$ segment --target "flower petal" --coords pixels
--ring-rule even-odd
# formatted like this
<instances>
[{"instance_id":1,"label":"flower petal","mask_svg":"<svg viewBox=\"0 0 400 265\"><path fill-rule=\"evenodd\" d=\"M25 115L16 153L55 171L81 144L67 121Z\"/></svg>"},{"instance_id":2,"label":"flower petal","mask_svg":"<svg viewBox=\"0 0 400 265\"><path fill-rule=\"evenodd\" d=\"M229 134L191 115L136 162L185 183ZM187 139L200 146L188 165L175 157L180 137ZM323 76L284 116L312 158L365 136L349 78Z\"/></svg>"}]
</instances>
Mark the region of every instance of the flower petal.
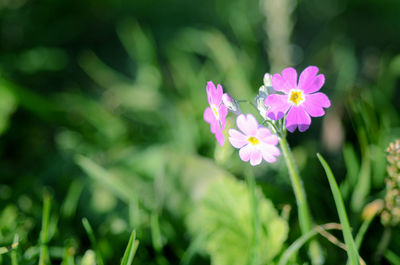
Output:
<instances>
[{"instance_id":1,"label":"flower petal","mask_svg":"<svg viewBox=\"0 0 400 265\"><path fill-rule=\"evenodd\" d=\"M323 93L319 92L312 94L306 95L306 99L302 105L307 113L311 116L314 117L319 117L324 116L325 112L323 108L329 108L331 104L329 98Z\"/></svg>"},{"instance_id":2,"label":"flower petal","mask_svg":"<svg viewBox=\"0 0 400 265\"><path fill-rule=\"evenodd\" d=\"M272 86L274 90L288 94L289 93L291 88L289 87L287 83L280 74L274 74L272 77Z\"/></svg>"},{"instance_id":3,"label":"flower petal","mask_svg":"<svg viewBox=\"0 0 400 265\"><path fill-rule=\"evenodd\" d=\"M287 68L282 71L282 75L278 74L274 74L272 77L272 84L273 88L277 91L283 92L287 94L289 93L291 89L293 89L297 87L297 73L295 69L293 68Z\"/></svg>"},{"instance_id":4,"label":"flower petal","mask_svg":"<svg viewBox=\"0 0 400 265\"><path fill-rule=\"evenodd\" d=\"M271 136L271 131L267 128L263 127L259 127L257 131L256 137L261 140L263 140L263 139L268 137Z\"/></svg>"},{"instance_id":5,"label":"flower petal","mask_svg":"<svg viewBox=\"0 0 400 265\"><path fill-rule=\"evenodd\" d=\"M223 132L224 131L226 122L226 117L228 113L227 107L223 104L221 104L218 111L219 115L219 120L221 124L221 128Z\"/></svg>"},{"instance_id":6,"label":"flower petal","mask_svg":"<svg viewBox=\"0 0 400 265\"><path fill-rule=\"evenodd\" d=\"M250 164L253 166L259 165L261 163L262 159L262 154L261 150L260 150L257 148L253 148L252 153L251 151Z\"/></svg>"},{"instance_id":7,"label":"flower petal","mask_svg":"<svg viewBox=\"0 0 400 265\"><path fill-rule=\"evenodd\" d=\"M267 115L270 119L274 120L278 120L282 118L286 113L291 105L291 104L288 100L288 95L271 94L266 98L264 104L268 107L269 107Z\"/></svg>"},{"instance_id":8,"label":"flower petal","mask_svg":"<svg viewBox=\"0 0 400 265\"><path fill-rule=\"evenodd\" d=\"M214 97L215 92L213 92L217 89L216 88L213 82L212 81L208 81L207 84L206 89L208 101L209 105L215 104L213 99Z\"/></svg>"},{"instance_id":9,"label":"flower petal","mask_svg":"<svg viewBox=\"0 0 400 265\"><path fill-rule=\"evenodd\" d=\"M256 137L262 141L264 143L272 145L277 145L279 140L278 136L274 134L271 134L271 131L267 128L263 127L259 127L258 130Z\"/></svg>"},{"instance_id":10,"label":"flower petal","mask_svg":"<svg viewBox=\"0 0 400 265\"><path fill-rule=\"evenodd\" d=\"M284 80L286 80L287 83L290 88L291 89L295 89L297 86L297 72L294 68L290 67L285 69L282 71L282 76Z\"/></svg>"},{"instance_id":11,"label":"flower petal","mask_svg":"<svg viewBox=\"0 0 400 265\"><path fill-rule=\"evenodd\" d=\"M255 136L257 132L258 127L258 123L254 116L250 114L245 115L241 114L242 115L239 115L236 122L238 127L245 135L250 136Z\"/></svg>"},{"instance_id":12,"label":"flower petal","mask_svg":"<svg viewBox=\"0 0 400 265\"><path fill-rule=\"evenodd\" d=\"M276 146L267 144L263 144L260 148L264 160L270 163L272 163L276 161L276 156L278 156L280 155L280 151L279 150Z\"/></svg>"},{"instance_id":13,"label":"flower petal","mask_svg":"<svg viewBox=\"0 0 400 265\"><path fill-rule=\"evenodd\" d=\"M267 144L273 145L277 145L279 141L279 137L276 135L270 135L270 136L263 138L262 141Z\"/></svg>"},{"instance_id":14,"label":"flower petal","mask_svg":"<svg viewBox=\"0 0 400 265\"><path fill-rule=\"evenodd\" d=\"M239 150L239 155L242 161L247 162L250 160L251 154L253 150L253 146L250 144L247 145L243 147Z\"/></svg>"},{"instance_id":15,"label":"flower petal","mask_svg":"<svg viewBox=\"0 0 400 265\"><path fill-rule=\"evenodd\" d=\"M217 106L219 106L221 103L222 102L223 90L222 86L219 84L217 84L217 88L214 90L213 101L214 99L214 104Z\"/></svg>"},{"instance_id":16,"label":"flower petal","mask_svg":"<svg viewBox=\"0 0 400 265\"><path fill-rule=\"evenodd\" d=\"M204 113L203 117L206 122L210 124L210 129L212 133L215 133L217 128L215 127L219 127L219 124L213 112L210 107L207 107L204 112Z\"/></svg>"},{"instance_id":17,"label":"flower petal","mask_svg":"<svg viewBox=\"0 0 400 265\"><path fill-rule=\"evenodd\" d=\"M215 133L215 136L217 140L217 141L220 145L221 146L225 145L224 144L224 137L221 129L218 125Z\"/></svg>"},{"instance_id":18,"label":"flower petal","mask_svg":"<svg viewBox=\"0 0 400 265\"><path fill-rule=\"evenodd\" d=\"M241 148L245 145L248 144L247 137L237 130L235 129L231 129L228 131L229 135L229 142L231 143L233 147L237 148Z\"/></svg>"},{"instance_id":19,"label":"flower petal","mask_svg":"<svg viewBox=\"0 0 400 265\"><path fill-rule=\"evenodd\" d=\"M298 106L293 106L289 111L287 116L286 119L286 127L290 132L294 132L298 126L299 131L302 132L306 131L309 127L311 123L311 119L309 115L307 114L302 106L296 107Z\"/></svg>"},{"instance_id":20,"label":"flower petal","mask_svg":"<svg viewBox=\"0 0 400 265\"><path fill-rule=\"evenodd\" d=\"M325 78L323 74L321 74L317 75L318 71L319 71L318 67L314 66L308 66L301 74L299 80L298 88L302 90L307 94L315 92L319 90L323 85L325 81Z\"/></svg>"}]
</instances>

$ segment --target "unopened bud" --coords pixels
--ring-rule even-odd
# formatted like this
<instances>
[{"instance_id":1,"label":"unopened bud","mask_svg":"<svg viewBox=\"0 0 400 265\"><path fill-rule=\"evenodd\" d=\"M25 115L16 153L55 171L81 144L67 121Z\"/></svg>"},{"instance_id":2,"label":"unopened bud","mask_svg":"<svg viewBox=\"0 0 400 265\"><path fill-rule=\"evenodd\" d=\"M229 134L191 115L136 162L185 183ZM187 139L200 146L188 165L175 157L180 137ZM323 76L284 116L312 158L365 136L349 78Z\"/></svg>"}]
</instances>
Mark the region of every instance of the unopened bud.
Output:
<instances>
[{"instance_id":1,"label":"unopened bud","mask_svg":"<svg viewBox=\"0 0 400 265\"><path fill-rule=\"evenodd\" d=\"M241 114L241 112L239 106L239 105L235 99L231 97L228 93L224 93L222 97L223 104L227 107L228 110L237 115Z\"/></svg>"},{"instance_id":2,"label":"unopened bud","mask_svg":"<svg viewBox=\"0 0 400 265\"><path fill-rule=\"evenodd\" d=\"M269 118L268 117L267 114L268 110L264 103L265 99L265 98L261 96L257 96L255 99L255 103L258 110L260 114L264 119L264 120Z\"/></svg>"},{"instance_id":3,"label":"unopened bud","mask_svg":"<svg viewBox=\"0 0 400 265\"><path fill-rule=\"evenodd\" d=\"M259 91L259 96L264 98L265 99L267 97L268 93L267 89L265 85L261 85L263 86L260 86Z\"/></svg>"},{"instance_id":4,"label":"unopened bud","mask_svg":"<svg viewBox=\"0 0 400 265\"><path fill-rule=\"evenodd\" d=\"M264 85L262 85L259 89L259 96L263 97L264 99L269 95L274 93L274 91L272 85L272 75L268 73L267 72L264 76L263 83L264 81Z\"/></svg>"},{"instance_id":5,"label":"unopened bud","mask_svg":"<svg viewBox=\"0 0 400 265\"><path fill-rule=\"evenodd\" d=\"M272 87L272 75L268 73L267 72L264 76L263 82L264 80L264 85L267 87Z\"/></svg>"}]
</instances>

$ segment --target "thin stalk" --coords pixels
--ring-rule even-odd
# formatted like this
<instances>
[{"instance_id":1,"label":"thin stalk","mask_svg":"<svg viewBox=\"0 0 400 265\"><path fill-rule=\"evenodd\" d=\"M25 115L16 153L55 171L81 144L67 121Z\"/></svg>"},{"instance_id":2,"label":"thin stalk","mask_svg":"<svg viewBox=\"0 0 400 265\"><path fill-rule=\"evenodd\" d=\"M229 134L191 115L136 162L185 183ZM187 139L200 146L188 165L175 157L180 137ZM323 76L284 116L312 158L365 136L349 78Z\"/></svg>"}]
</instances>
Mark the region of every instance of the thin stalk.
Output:
<instances>
[{"instance_id":1,"label":"thin stalk","mask_svg":"<svg viewBox=\"0 0 400 265\"><path fill-rule=\"evenodd\" d=\"M48 251L48 236L49 224L50 214L51 200L50 196L46 191L44 194L43 210L42 215L42 226L40 234L40 250L39 265L45 265L51 263L49 262Z\"/></svg>"},{"instance_id":2,"label":"thin stalk","mask_svg":"<svg viewBox=\"0 0 400 265\"><path fill-rule=\"evenodd\" d=\"M302 181L299 174L292 154L289 146L285 137L280 137L280 145L289 173L292 186L295 196L298 209L298 216L302 235L306 234L312 230L312 220L310 211ZM317 241L315 240L310 241L309 248L309 254L313 265L314 264L322 264L324 259L322 255L320 247Z\"/></svg>"},{"instance_id":3,"label":"thin stalk","mask_svg":"<svg viewBox=\"0 0 400 265\"><path fill-rule=\"evenodd\" d=\"M317 226L306 234L304 234L291 244L284 252L281 256L279 260L278 265L286 265L289 261L290 258L309 240L318 234L321 234L321 231L324 231L336 229L340 230L341 228L342 227L338 224L334 223L328 223L328 224Z\"/></svg>"},{"instance_id":4,"label":"thin stalk","mask_svg":"<svg viewBox=\"0 0 400 265\"><path fill-rule=\"evenodd\" d=\"M19 243L19 237L17 233L14 237L13 244L12 244L10 249L11 251L11 264L14 265L18 265L18 260L16 248L18 247Z\"/></svg>"},{"instance_id":5,"label":"thin stalk","mask_svg":"<svg viewBox=\"0 0 400 265\"><path fill-rule=\"evenodd\" d=\"M11 264L14 265L18 265L17 253L14 249L12 252L11 250Z\"/></svg>"},{"instance_id":6,"label":"thin stalk","mask_svg":"<svg viewBox=\"0 0 400 265\"><path fill-rule=\"evenodd\" d=\"M380 240L378 244L376 252L374 256L374 261L375 259L376 264L379 264L383 255L386 251L389 245L391 238L391 227L385 227L384 231Z\"/></svg>"},{"instance_id":7,"label":"thin stalk","mask_svg":"<svg viewBox=\"0 0 400 265\"><path fill-rule=\"evenodd\" d=\"M255 178L253 173L251 169L249 169L246 175L246 178L249 191L251 212L252 216L253 235L252 246L251 245L252 252L251 259L249 263L251 265L258 265L259 263L258 250L260 230L260 224L258 212L258 205L256 195L256 190L255 192L256 187Z\"/></svg>"}]
</instances>

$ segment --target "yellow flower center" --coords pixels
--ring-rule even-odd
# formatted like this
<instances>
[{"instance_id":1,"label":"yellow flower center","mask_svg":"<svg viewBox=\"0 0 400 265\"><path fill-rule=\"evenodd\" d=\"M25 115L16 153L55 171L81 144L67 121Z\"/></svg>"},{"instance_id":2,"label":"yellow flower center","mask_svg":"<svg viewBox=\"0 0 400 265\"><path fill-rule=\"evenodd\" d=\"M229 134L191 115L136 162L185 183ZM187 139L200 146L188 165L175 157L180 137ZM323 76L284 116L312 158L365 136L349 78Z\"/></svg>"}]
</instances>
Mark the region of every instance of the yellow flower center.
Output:
<instances>
[{"instance_id":1,"label":"yellow flower center","mask_svg":"<svg viewBox=\"0 0 400 265\"><path fill-rule=\"evenodd\" d=\"M290 92L288 100L290 102L297 106L303 103L304 101L305 100L303 91L298 89L292 89Z\"/></svg>"},{"instance_id":2,"label":"yellow flower center","mask_svg":"<svg viewBox=\"0 0 400 265\"><path fill-rule=\"evenodd\" d=\"M217 120L219 120L219 115L217 107L214 105L212 106L211 107L211 108Z\"/></svg>"},{"instance_id":3,"label":"yellow flower center","mask_svg":"<svg viewBox=\"0 0 400 265\"><path fill-rule=\"evenodd\" d=\"M251 136L246 140L249 140L247 141L253 145L258 145L260 143L258 139L256 137L252 136Z\"/></svg>"}]
</instances>

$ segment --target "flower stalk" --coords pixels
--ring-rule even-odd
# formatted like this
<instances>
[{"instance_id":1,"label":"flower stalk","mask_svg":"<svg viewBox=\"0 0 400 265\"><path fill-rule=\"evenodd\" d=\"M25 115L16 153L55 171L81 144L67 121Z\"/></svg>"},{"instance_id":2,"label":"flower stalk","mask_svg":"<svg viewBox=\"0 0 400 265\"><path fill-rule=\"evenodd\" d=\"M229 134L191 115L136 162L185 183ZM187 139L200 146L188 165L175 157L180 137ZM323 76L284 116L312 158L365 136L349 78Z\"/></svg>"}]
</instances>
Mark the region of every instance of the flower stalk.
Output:
<instances>
[{"instance_id":1,"label":"flower stalk","mask_svg":"<svg viewBox=\"0 0 400 265\"><path fill-rule=\"evenodd\" d=\"M264 74L264 82L253 102L245 100L235 100L229 93L224 93L221 84L215 86L211 81L207 83L207 95L210 107L207 107L204 113L204 120L210 124L210 129L221 146L225 143L223 133L225 127L227 110L237 115L236 124L239 130L229 129L229 141L233 147L239 149L239 156L242 161L249 162L251 166L256 166L265 161L272 164L282 152L288 169L298 209L299 223L303 236L309 233L313 227L311 214L303 184L288 144L286 138L287 131L292 133L297 129L301 132L306 131L311 124L311 117L322 117L325 113L325 109L331 106L329 98L323 93L319 91L325 82L324 74L318 74L319 70L317 66L310 66L302 71L299 78L296 70L291 67L284 69L280 74ZM252 256L251 265L258 265L258 254L257 250L259 225L256 199L255 194L255 184L254 175L246 176L249 190L251 209L253 217L253 223L254 239L252 243ZM314 240L309 243L309 255L313 265L323 264L324 260L318 241ZM263 119L261 126L253 115L241 113L239 103L249 103ZM280 141L281 152L276 146ZM268 125L269 129L263 126Z\"/></svg>"},{"instance_id":2,"label":"flower stalk","mask_svg":"<svg viewBox=\"0 0 400 265\"><path fill-rule=\"evenodd\" d=\"M254 175L251 168L247 172L246 176L246 180L249 191L249 195L250 197L249 199L250 203L252 220L253 232L253 238L251 246L251 259L249 263L251 265L259 265L258 249L260 230L261 229L260 225L258 209L258 206L256 194L256 184Z\"/></svg>"},{"instance_id":3,"label":"flower stalk","mask_svg":"<svg viewBox=\"0 0 400 265\"><path fill-rule=\"evenodd\" d=\"M298 172L297 167L292 154L289 146L285 136L280 136L280 142L281 150L285 160L288 169L293 190L295 195L298 211L298 215L300 227L303 236L308 233L312 230L312 219L310 210L309 206L307 202L306 194L304 189L302 181ZM309 254L313 264L323 264L323 258L319 244L316 240L312 240L309 245Z\"/></svg>"}]
</instances>

